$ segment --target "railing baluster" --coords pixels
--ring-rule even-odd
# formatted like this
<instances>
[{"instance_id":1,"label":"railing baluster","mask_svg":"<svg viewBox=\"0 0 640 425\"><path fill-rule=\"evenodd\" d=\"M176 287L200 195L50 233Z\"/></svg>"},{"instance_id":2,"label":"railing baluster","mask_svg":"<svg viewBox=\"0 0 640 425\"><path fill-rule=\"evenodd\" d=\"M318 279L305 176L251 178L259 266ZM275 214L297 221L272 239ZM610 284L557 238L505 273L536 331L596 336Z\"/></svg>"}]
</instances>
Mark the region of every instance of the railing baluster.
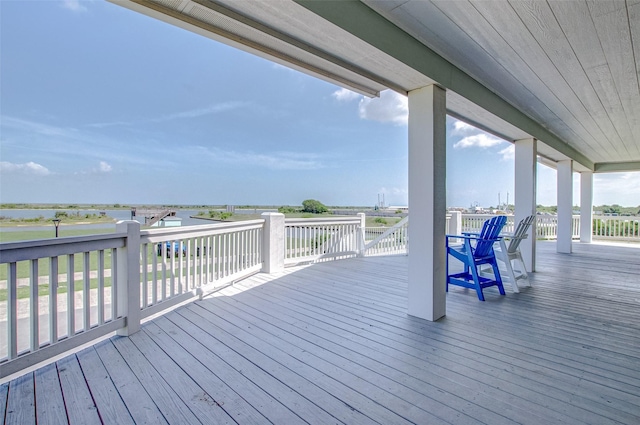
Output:
<instances>
[{"instance_id":1,"label":"railing baluster","mask_svg":"<svg viewBox=\"0 0 640 425\"><path fill-rule=\"evenodd\" d=\"M186 247L184 244L184 240L181 239L179 243L179 265L178 288L178 294L182 294L186 289L184 286L184 263L186 252Z\"/></svg>"},{"instance_id":2,"label":"railing baluster","mask_svg":"<svg viewBox=\"0 0 640 425\"><path fill-rule=\"evenodd\" d=\"M17 262L12 262L8 264L7 301L8 333L8 359L10 360L16 358L18 350L17 343L17 287Z\"/></svg>"},{"instance_id":3,"label":"railing baluster","mask_svg":"<svg viewBox=\"0 0 640 425\"><path fill-rule=\"evenodd\" d=\"M150 244L144 243L141 247L141 260L142 264L141 267L142 271L141 298L141 307L145 309L148 305L148 288L149 282L148 278L149 273L148 268L148 260Z\"/></svg>"},{"instance_id":4,"label":"railing baluster","mask_svg":"<svg viewBox=\"0 0 640 425\"><path fill-rule=\"evenodd\" d=\"M223 278L227 276L228 264L227 266L228 256L228 251L227 253L228 247L228 234L224 234L222 237L222 259L223 265L222 276Z\"/></svg>"},{"instance_id":5,"label":"railing baluster","mask_svg":"<svg viewBox=\"0 0 640 425\"><path fill-rule=\"evenodd\" d=\"M50 257L49 287L49 341L51 345L58 341L58 267L58 256Z\"/></svg>"},{"instance_id":6,"label":"railing baluster","mask_svg":"<svg viewBox=\"0 0 640 425\"><path fill-rule=\"evenodd\" d=\"M39 278L38 259L34 259L30 261L30 337L30 347L31 351L36 351L39 347L39 297L38 293L39 285Z\"/></svg>"},{"instance_id":7,"label":"railing baluster","mask_svg":"<svg viewBox=\"0 0 640 425\"><path fill-rule=\"evenodd\" d=\"M199 259L199 287L203 286L205 284L204 277L204 264L206 257L208 254L208 250L206 246L205 245L205 238L201 236L200 240L201 248L201 255Z\"/></svg>"},{"instance_id":8,"label":"railing baluster","mask_svg":"<svg viewBox=\"0 0 640 425\"><path fill-rule=\"evenodd\" d=\"M232 274L235 274L238 270L238 254L237 256L239 242L238 240L239 232L233 232L232 235L232 247L233 247L231 252L232 254Z\"/></svg>"},{"instance_id":9,"label":"railing baluster","mask_svg":"<svg viewBox=\"0 0 640 425\"><path fill-rule=\"evenodd\" d=\"M193 239L188 239L186 243L186 253L187 257L185 262L186 270L185 290L187 291L191 289L192 287L191 277L192 257L195 257L195 253L192 249L193 245Z\"/></svg>"},{"instance_id":10,"label":"railing baluster","mask_svg":"<svg viewBox=\"0 0 640 425\"><path fill-rule=\"evenodd\" d=\"M83 273L83 321L84 331L88 331L91 327L91 306L90 297L91 297L90 290L90 275L91 271L90 266L90 252L85 252L83 258L84 262Z\"/></svg>"},{"instance_id":11,"label":"railing baluster","mask_svg":"<svg viewBox=\"0 0 640 425\"><path fill-rule=\"evenodd\" d=\"M205 284L211 282L213 279L211 275L211 267L213 255L210 251L211 243L211 237L207 235L206 242L207 247L206 250L206 265Z\"/></svg>"},{"instance_id":12,"label":"railing baluster","mask_svg":"<svg viewBox=\"0 0 640 425\"><path fill-rule=\"evenodd\" d=\"M105 306L104 297L105 280L104 273L104 267L105 263L104 254L104 250L98 250L97 254L98 256L97 272L98 284L97 294L98 312L98 324L101 325L105 323L105 317L104 304Z\"/></svg>"},{"instance_id":13,"label":"railing baluster","mask_svg":"<svg viewBox=\"0 0 640 425\"><path fill-rule=\"evenodd\" d=\"M154 247L152 247L153 251L152 262L152 303L153 305L157 304L158 300L158 292L157 288L158 282L158 249L155 245ZM159 248L160 254L162 256L162 248Z\"/></svg>"},{"instance_id":14,"label":"railing baluster","mask_svg":"<svg viewBox=\"0 0 640 425\"><path fill-rule=\"evenodd\" d=\"M175 286L176 264L175 260L177 255L181 255L175 252L176 248L175 245L178 241L172 240L170 242L170 255L169 253L171 259L170 264L170 281L169 296L172 297L176 294L175 290L176 290Z\"/></svg>"},{"instance_id":15,"label":"railing baluster","mask_svg":"<svg viewBox=\"0 0 640 425\"><path fill-rule=\"evenodd\" d=\"M118 294L118 288L119 284L118 279L118 268L117 253L117 249L113 248L111 250L111 315L112 321L120 317L120 313L117 306Z\"/></svg>"},{"instance_id":16,"label":"railing baluster","mask_svg":"<svg viewBox=\"0 0 640 425\"><path fill-rule=\"evenodd\" d=\"M74 254L69 254L67 257L67 323L67 337L72 337L75 333L75 271Z\"/></svg>"},{"instance_id":17,"label":"railing baluster","mask_svg":"<svg viewBox=\"0 0 640 425\"><path fill-rule=\"evenodd\" d=\"M162 244L162 266L161 275L162 273L161 280L161 297L160 301L164 301L166 299L167 279L167 245L164 241Z\"/></svg>"}]
</instances>

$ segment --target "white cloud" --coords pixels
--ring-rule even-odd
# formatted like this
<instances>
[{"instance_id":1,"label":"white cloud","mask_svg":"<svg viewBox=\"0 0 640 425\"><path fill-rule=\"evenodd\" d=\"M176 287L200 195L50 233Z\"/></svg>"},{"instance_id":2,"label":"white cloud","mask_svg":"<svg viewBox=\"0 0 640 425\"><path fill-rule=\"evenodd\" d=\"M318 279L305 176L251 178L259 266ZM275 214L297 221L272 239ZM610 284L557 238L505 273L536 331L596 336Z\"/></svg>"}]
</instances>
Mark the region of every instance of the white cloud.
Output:
<instances>
[{"instance_id":1,"label":"white cloud","mask_svg":"<svg viewBox=\"0 0 640 425\"><path fill-rule=\"evenodd\" d=\"M515 158L515 145L513 144L508 144L510 145L503 149L498 152L502 156L502 160L506 161L507 160L514 160Z\"/></svg>"},{"instance_id":2,"label":"white cloud","mask_svg":"<svg viewBox=\"0 0 640 425\"><path fill-rule=\"evenodd\" d=\"M503 140L485 133L482 133L474 135L465 137L460 140L453 145L454 148L465 148L474 147L487 148L499 145L507 142Z\"/></svg>"},{"instance_id":3,"label":"white cloud","mask_svg":"<svg viewBox=\"0 0 640 425\"><path fill-rule=\"evenodd\" d=\"M379 98L367 98L363 97L360 101L359 106L359 116L363 119L376 121L386 123L392 123L398 125L406 125L408 122L408 98L390 90L386 90L381 93Z\"/></svg>"},{"instance_id":4,"label":"white cloud","mask_svg":"<svg viewBox=\"0 0 640 425\"><path fill-rule=\"evenodd\" d=\"M361 97L361 95L357 93L345 88L342 88L332 93L332 97L333 97L337 100L343 102L348 102L357 99Z\"/></svg>"},{"instance_id":5,"label":"white cloud","mask_svg":"<svg viewBox=\"0 0 640 425\"><path fill-rule=\"evenodd\" d=\"M85 6L81 4L80 0L63 0L62 7L72 11L75 12L84 12L88 10Z\"/></svg>"},{"instance_id":6,"label":"white cloud","mask_svg":"<svg viewBox=\"0 0 640 425\"><path fill-rule=\"evenodd\" d=\"M112 171L112 166L106 162L104 161L100 161L99 167L99 171L103 173L107 173Z\"/></svg>"},{"instance_id":7,"label":"white cloud","mask_svg":"<svg viewBox=\"0 0 640 425\"><path fill-rule=\"evenodd\" d=\"M324 168L324 164L317 159L317 155L313 154L301 154L290 152L276 152L268 154L258 153L250 151L246 152L228 151L216 148L206 147L200 147L215 160L228 163L240 164L246 166L251 166L262 167L275 170L308 170Z\"/></svg>"},{"instance_id":8,"label":"white cloud","mask_svg":"<svg viewBox=\"0 0 640 425\"><path fill-rule=\"evenodd\" d=\"M408 188L406 187L403 188L399 187L380 187L377 192L384 195L384 198L386 205L393 205L398 206L407 205L408 201Z\"/></svg>"},{"instance_id":9,"label":"white cloud","mask_svg":"<svg viewBox=\"0 0 640 425\"><path fill-rule=\"evenodd\" d=\"M18 173L44 176L52 174L47 168L37 163L33 162L29 162L21 164L17 164L4 161L0 162L0 173Z\"/></svg>"},{"instance_id":10,"label":"white cloud","mask_svg":"<svg viewBox=\"0 0 640 425\"><path fill-rule=\"evenodd\" d=\"M250 106L252 102L234 101L229 101L210 105L203 107L164 115L159 117L130 121L117 121L87 124L88 127L100 128L118 126L129 126L142 123L158 123L180 119L195 118L203 116L219 114L220 113Z\"/></svg>"},{"instance_id":11,"label":"white cloud","mask_svg":"<svg viewBox=\"0 0 640 425\"><path fill-rule=\"evenodd\" d=\"M618 204L624 206L640 206L640 172L623 172L621 173L612 173L594 174L594 205L610 204Z\"/></svg>"},{"instance_id":12,"label":"white cloud","mask_svg":"<svg viewBox=\"0 0 640 425\"><path fill-rule=\"evenodd\" d=\"M167 115L155 119L149 120L152 121L159 122L164 121L185 118L191 118L215 114L223 112L248 106L249 102L232 101L230 102L226 102L210 105L206 107L185 111Z\"/></svg>"},{"instance_id":13,"label":"white cloud","mask_svg":"<svg viewBox=\"0 0 640 425\"><path fill-rule=\"evenodd\" d=\"M473 126L462 121L456 120L454 122L454 127L452 133L452 134L457 135L462 135L470 133L476 133L480 131L480 130Z\"/></svg>"}]
</instances>

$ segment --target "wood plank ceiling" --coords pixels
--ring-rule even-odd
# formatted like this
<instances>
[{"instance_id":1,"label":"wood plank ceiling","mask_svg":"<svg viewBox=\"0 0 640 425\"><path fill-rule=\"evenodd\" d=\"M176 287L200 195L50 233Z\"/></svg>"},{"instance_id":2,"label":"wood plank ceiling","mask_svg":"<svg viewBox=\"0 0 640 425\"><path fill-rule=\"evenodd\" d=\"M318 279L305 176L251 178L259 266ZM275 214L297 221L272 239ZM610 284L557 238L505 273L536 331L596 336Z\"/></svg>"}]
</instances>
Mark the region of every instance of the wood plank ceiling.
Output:
<instances>
[{"instance_id":1,"label":"wood plank ceiling","mask_svg":"<svg viewBox=\"0 0 640 425\"><path fill-rule=\"evenodd\" d=\"M640 161L640 1L485 1L363 0L366 4L476 79L597 163Z\"/></svg>"},{"instance_id":2,"label":"wood plank ceiling","mask_svg":"<svg viewBox=\"0 0 640 425\"><path fill-rule=\"evenodd\" d=\"M517 0L368 0L344 2L317 2L310 0L255 0L248 2L229 0L110 0L119 4L368 95L374 95L386 87L402 93L436 82L446 88L449 113L512 141L526 136L540 139L539 153L551 160L574 159L579 171L640 170L640 0Z\"/></svg>"}]
</instances>

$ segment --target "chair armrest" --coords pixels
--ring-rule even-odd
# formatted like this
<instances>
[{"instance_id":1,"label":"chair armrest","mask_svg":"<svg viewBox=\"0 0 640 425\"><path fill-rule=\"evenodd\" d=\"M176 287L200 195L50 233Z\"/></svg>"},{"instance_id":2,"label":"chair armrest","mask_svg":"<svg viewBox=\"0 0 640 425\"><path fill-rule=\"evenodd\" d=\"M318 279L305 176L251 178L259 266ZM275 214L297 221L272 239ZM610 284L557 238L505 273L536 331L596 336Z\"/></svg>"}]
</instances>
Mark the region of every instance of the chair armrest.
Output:
<instances>
[{"instance_id":1,"label":"chair armrest","mask_svg":"<svg viewBox=\"0 0 640 425\"><path fill-rule=\"evenodd\" d=\"M521 240L526 239L528 238L528 234L525 233L524 235L517 237L512 234L502 234L499 236L503 238L506 240L517 240L515 239Z\"/></svg>"},{"instance_id":2,"label":"chair armrest","mask_svg":"<svg viewBox=\"0 0 640 425\"><path fill-rule=\"evenodd\" d=\"M494 242L502 239L502 235L492 239L482 238L476 234L470 234L464 233L461 235L456 235L446 234L445 236L447 239L450 238L466 239L471 240L485 240L489 241L493 240Z\"/></svg>"}]
</instances>

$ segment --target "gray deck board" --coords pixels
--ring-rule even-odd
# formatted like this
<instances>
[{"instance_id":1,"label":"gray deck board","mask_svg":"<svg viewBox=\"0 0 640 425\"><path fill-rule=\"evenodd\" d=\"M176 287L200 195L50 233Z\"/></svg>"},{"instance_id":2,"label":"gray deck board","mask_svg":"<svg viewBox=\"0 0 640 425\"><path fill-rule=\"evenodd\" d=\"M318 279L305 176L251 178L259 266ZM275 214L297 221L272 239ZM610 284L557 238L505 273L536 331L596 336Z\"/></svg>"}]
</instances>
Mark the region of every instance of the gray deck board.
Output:
<instances>
[{"instance_id":1,"label":"gray deck board","mask_svg":"<svg viewBox=\"0 0 640 425\"><path fill-rule=\"evenodd\" d=\"M220 328L210 323L203 324L208 312L202 309L196 309L198 315L191 309L184 309L179 311L179 315L190 319L195 328L189 332L203 337L201 341L210 349L215 351L217 355L236 357L233 361L244 373L247 369L247 365L240 357L245 358L248 362L252 363L254 368L260 368L269 375L264 378L269 384L275 397L279 398L284 395L289 395L284 402L293 403L296 412L311 423L339 423L368 424L375 423L336 398L331 393L324 390L313 378L320 376L312 370L305 374L305 367L290 356L282 353L276 348L262 343L259 338L248 337L240 338L225 332ZM222 350L214 345L218 339L223 345ZM179 324L178 319L172 315L168 315L169 319ZM224 347L228 347L232 352L227 353Z\"/></svg>"},{"instance_id":2,"label":"gray deck board","mask_svg":"<svg viewBox=\"0 0 640 425\"><path fill-rule=\"evenodd\" d=\"M36 408L36 412L38 424L44 425L49 424L54 425L67 422L67 417L56 364L50 364L34 372L35 382L35 396L38 401Z\"/></svg>"},{"instance_id":3,"label":"gray deck board","mask_svg":"<svg viewBox=\"0 0 640 425\"><path fill-rule=\"evenodd\" d=\"M59 378L68 418L70 424L86 425L102 423L91 394L86 384L85 378L79 364L76 355L64 358L57 362L58 372Z\"/></svg>"},{"instance_id":4,"label":"gray deck board","mask_svg":"<svg viewBox=\"0 0 640 425\"><path fill-rule=\"evenodd\" d=\"M160 425L168 423L152 399L143 385L130 368L125 360L114 346L111 340L99 343L93 347L98 355L118 392L120 397L125 404L135 423L140 424L156 424Z\"/></svg>"},{"instance_id":5,"label":"gray deck board","mask_svg":"<svg viewBox=\"0 0 640 425\"><path fill-rule=\"evenodd\" d=\"M406 315L407 257L397 256L350 259L288 269L276 276L259 274L144 324L141 331L129 338L114 337L0 387L0 418L12 423L88 423L92 423L385 424L624 424L640 424L640 248L574 244L574 254L555 254L555 243L538 243L538 271L530 277L532 287L502 296L493 287L485 290L486 302L479 302L474 291L453 287L447 297L447 316L435 324Z\"/></svg>"},{"instance_id":6,"label":"gray deck board","mask_svg":"<svg viewBox=\"0 0 640 425\"><path fill-rule=\"evenodd\" d=\"M8 382L1 385L0 386L0 419L1 417L4 423L4 421L6 412L9 384Z\"/></svg>"},{"instance_id":7,"label":"gray deck board","mask_svg":"<svg viewBox=\"0 0 640 425\"><path fill-rule=\"evenodd\" d=\"M133 419L105 367L93 346L77 353L77 357L90 390L97 409L100 413L101 420L105 423L123 425L134 424ZM38 417L40 421L40 415Z\"/></svg>"},{"instance_id":8,"label":"gray deck board","mask_svg":"<svg viewBox=\"0 0 640 425\"><path fill-rule=\"evenodd\" d=\"M8 393L5 421L7 425L13 424L20 425L36 424L34 389L34 381L33 374L26 374L10 382Z\"/></svg>"},{"instance_id":9,"label":"gray deck board","mask_svg":"<svg viewBox=\"0 0 640 425\"><path fill-rule=\"evenodd\" d=\"M196 424L201 423L191 410L176 392L181 388L172 388L170 384L164 380L163 376L147 358L145 353L140 351L136 345L128 338L124 337L120 337L113 340L115 346L145 389L165 418L171 424L178 424L183 423ZM177 376L176 379L184 379L186 376Z\"/></svg>"},{"instance_id":10,"label":"gray deck board","mask_svg":"<svg viewBox=\"0 0 640 425\"><path fill-rule=\"evenodd\" d=\"M273 398L254 382L259 381L265 387L272 389L280 382L261 382L261 375L254 365L242 360L240 354L234 352L230 353L226 346L219 344L210 352L203 344L180 329L178 325L182 324L189 332L195 325L175 313L170 319L163 318L157 322L156 326L150 325L145 330L153 333L159 341L165 340L163 347L177 347L167 338L174 338L185 352L179 356L189 374L211 395L234 420L240 423L260 423L265 421L265 417L260 412L264 413L267 419L274 423L298 424L304 422L300 417ZM286 388L279 388L284 397L287 392ZM234 368L238 362L242 364L239 369ZM229 357L220 352L226 350ZM225 357L230 363L224 362Z\"/></svg>"}]
</instances>

